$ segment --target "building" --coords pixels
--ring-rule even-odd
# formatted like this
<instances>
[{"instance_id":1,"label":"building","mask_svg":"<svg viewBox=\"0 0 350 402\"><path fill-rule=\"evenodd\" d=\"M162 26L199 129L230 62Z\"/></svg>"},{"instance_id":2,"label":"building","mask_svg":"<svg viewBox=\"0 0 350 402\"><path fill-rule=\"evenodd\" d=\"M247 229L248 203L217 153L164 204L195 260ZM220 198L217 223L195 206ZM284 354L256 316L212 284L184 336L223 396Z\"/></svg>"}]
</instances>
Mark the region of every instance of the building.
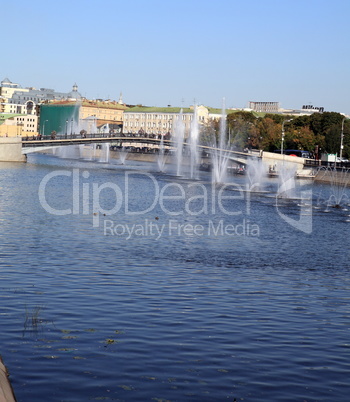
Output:
<instances>
[{"instance_id":1,"label":"building","mask_svg":"<svg viewBox=\"0 0 350 402\"><path fill-rule=\"evenodd\" d=\"M20 132L24 135L35 135L39 133L48 136L53 130L58 134L76 134L83 130L89 132L108 131L121 132L123 120L123 111L128 108L122 101L121 93L118 102L112 101L89 101L83 98L78 91L78 85L74 84L72 90L66 93L57 92L52 89L42 88L38 90L32 87L22 88L19 84L11 82L7 77L0 84L0 136L17 136Z\"/></svg>"},{"instance_id":2,"label":"building","mask_svg":"<svg viewBox=\"0 0 350 402\"><path fill-rule=\"evenodd\" d=\"M278 113L279 111L279 102L256 102L250 101L249 104L249 109L250 109L256 112L271 113Z\"/></svg>"},{"instance_id":3,"label":"building","mask_svg":"<svg viewBox=\"0 0 350 402\"><path fill-rule=\"evenodd\" d=\"M21 89L19 85L20 84L13 83L7 78L6 78L2 80L0 84L0 96L2 99L2 104L8 101L16 91Z\"/></svg>"},{"instance_id":4,"label":"building","mask_svg":"<svg viewBox=\"0 0 350 402\"><path fill-rule=\"evenodd\" d=\"M149 107L137 106L124 111L123 133L144 134L151 134L164 135L168 133L172 134L175 128L177 122L181 119L185 130L185 136L189 135L190 130L194 115L195 109L194 107L187 108L173 107ZM208 121L209 117L209 109L202 105L197 107L197 118L199 123L204 123Z\"/></svg>"},{"instance_id":5,"label":"building","mask_svg":"<svg viewBox=\"0 0 350 402\"><path fill-rule=\"evenodd\" d=\"M112 101L99 101L85 100L82 102L80 114L80 119L82 123L92 121L90 120L95 120L97 129L105 131L106 129L112 130L115 132L122 132L123 118L124 111L128 109L126 105L121 102L121 97L118 102Z\"/></svg>"},{"instance_id":6,"label":"building","mask_svg":"<svg viewBox=\"0 0 350 402\"><path fill-rule=\"evenodd\" d=\"M114 101L91 101L83 99L77 102L77 94L73 92L70 95L69 100L47 103L40 105L40 133L44 136L49 136L54 131L59 135L81 134L83 130L87 133L110 132L116 133L121 132L123 121L123 114L127 106Z\"/></svg>"},{"instance_id":7,"label":"building","mask_svg":"<svg viewBox=\"0 0 350 402\"><path fill-rule=\"evenodd\" d=\"M25 136L31 136L37 134L38 120L38 116L34 115L10 114L6 114L0 113L0 136L8 137Z\"/></svg>"},{"instance_id":8,"label":"building","mask_svg":"<svg viewBox=\"0 0 350 402\"><path fill-rule=\"evenodd\" d=\"M307 116L311 115L315 113L323 113L324 111L324 107L315 107L312 105L303 105L301 109L280 109L280 113L282 114L296 116Z\"/></svg>"},{"instance_id":9,"label":"building","mask_svg":"<svg viewBox=\"0 0 350 402\"><path fill-rule=\"evenodd\" d=\"M50 101L67 99L72 93L78 95L76 83L73 87L73 91L69 93L65 93L57 92L52 89L42 88L38 90L33 87L23 88L18 83L12 83L7 77L0 83L0 89L1 107L0 112L5 113L28 114L37 114L37 106L42 103Z\"/></svg>"},{"instance_id":10,"label":"building","mask_svg":"<svg viewBox=\"0 0 350 402\"><path fill-rule=\"evenodd\" d=\"M78 91L78 86L74 84L72 91L67 93L63 93L57 92L52 89L41 88L38 90L32 87L22 88L19 84L11 82L7 77L0 84L0 136L18 136L20 132L22 136L38 135L38 128L40 105L47 102L67 100L74 101L81 101L82 97ZM45 127L44 122L42 127Z\"/></svg>"}]
</instances>

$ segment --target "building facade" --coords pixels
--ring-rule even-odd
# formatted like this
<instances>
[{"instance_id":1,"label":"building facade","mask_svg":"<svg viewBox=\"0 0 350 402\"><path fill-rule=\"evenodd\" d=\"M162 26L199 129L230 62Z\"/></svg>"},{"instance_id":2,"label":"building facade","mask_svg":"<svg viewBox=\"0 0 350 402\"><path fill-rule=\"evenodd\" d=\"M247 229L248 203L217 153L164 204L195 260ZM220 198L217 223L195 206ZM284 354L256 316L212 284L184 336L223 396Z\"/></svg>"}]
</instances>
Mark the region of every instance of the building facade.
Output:
<instances>
[{"instance_id":1,"label":"building facade","mask_svg":"<svg viewBox=\"0 0 350 402\"><path fill-rule=\"evenodd\" d=\"M49 136L54 131L59 135L74 135L81 134L83 131L88 134L95 134L101 132L111 132L116 133L121 132L123 121L123 113L128 107L117 102L103 101L89 101L85 100L79 101L75 101L69 100L48 103L40 105L40 125L39 132L44 136Z\"/></svg>"},{"instance_id":2,"label":"building facade","mask_svg":"<svg viewBox=\"0 0 350 402\"><path fill-rule=\"evenodd\" d=\"M256 112L271 113L278 113L280 107L279 106L279 102L256 102L250 101L249 104L249 108L254 111Z\"/></svg>"},{"instance_id":3,"label":"building facade","mask_svg":"<svg viewBox=\"0 0 350 402\"><path fill-rule=\"evenodd\" d=\"M124 111L128 109L128 107L119 101L118 102L112 101L92 101L84 100L81 105L79 117L81 123L87 122L88 127L91 127L91 122L95 120L95 125L98 130L112 130L115 132L121 132L123 123L123 117ZM91 132L92 128L91 128L86 131Z\"/></svg>"},{"instance_id":4,"label":"building facade","mask_svg":"<svg viewBox=\"0 0 350 402\"><path fill-rule=\"evenodd\" d=\"M67 93L63 93L57 92L52 89L42 88L38 90L32 87L22 88L19 84L11 82L7 77L0 84L0 136L17 136L20 131L23 136L34 135L38 134L39 129L38 127L40 107L43 103L66 100L77 101L81 101L81 96L78 91L78 86L74 84L72 91ZM15 128L16 124L19 128Z\"/></svg>"},{"instance_id":5,"label":"building facade","mask_svg":"<svg viewBox=\"0 0 350 402\"><path fill-rule=\"evenodd\" d=\"M38 120L38 116L34 115L10 114L6 114L0 113L0 136L7 137L30 136L37 134Z\"/></svg>"},{"instance_id":6,"label":"building facade","mask_svg":"<svg viewBox=\"0 0 350 402\"><path fill-rule=\"evenodd\" d=\"M43 88L35 89L34 87L22 88L19 84L11 82L7 77L1 81L0 87L1 109L1 113L31 114L37 114L37 105L50 101L68 99L71 94L77 94L80 98L80 94L78 93L76 83L73 87L73 91L66 93L57 92L52 89Z\"/></svg>"},{"instance_id":7,"label":"building facade","mask_svg":"<svg viewBox=\"0 0 350 402\"><path fill-rule=\"evenodd\" d=\"M134 107L124 111L123 133L142 134L164 135L169 133L172 134L178 121L183 122L185 133L188 137L195 114L195 108L193 107L188 108L170 107L161 108L155 107ZM196 107L196 114L198 123L204 123L208 121L209 115L209 109L202 105Z\"/></svg>"}]
</instances>

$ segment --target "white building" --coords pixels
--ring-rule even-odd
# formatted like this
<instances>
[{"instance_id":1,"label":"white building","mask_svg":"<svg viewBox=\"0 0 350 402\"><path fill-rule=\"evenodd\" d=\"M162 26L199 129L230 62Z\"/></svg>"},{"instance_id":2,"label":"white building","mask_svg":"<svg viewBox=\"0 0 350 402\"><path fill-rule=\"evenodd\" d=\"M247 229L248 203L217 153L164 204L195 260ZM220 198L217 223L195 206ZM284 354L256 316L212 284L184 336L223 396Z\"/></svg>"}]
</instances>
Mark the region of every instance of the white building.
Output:
<instances>
[{"instance_id":1,"label":"white building","mask_svg":"<svg viewBox=\"0 0 350 402\"><path fill-rule=\"evenodd\" d=\"M173 107L166 107L162 108L154 107L134 107L124 111L123 118L123 133L144 134L151 134L164 135L168 133L172 133L175 127L177 121L181 118L185 128L185 137L189 134L194 115L194 107L187 108ZM208 121L209 115L209 110L204 106L197 106L197 114L198 122L201 123Z\"/></svg>"}]
</instances>

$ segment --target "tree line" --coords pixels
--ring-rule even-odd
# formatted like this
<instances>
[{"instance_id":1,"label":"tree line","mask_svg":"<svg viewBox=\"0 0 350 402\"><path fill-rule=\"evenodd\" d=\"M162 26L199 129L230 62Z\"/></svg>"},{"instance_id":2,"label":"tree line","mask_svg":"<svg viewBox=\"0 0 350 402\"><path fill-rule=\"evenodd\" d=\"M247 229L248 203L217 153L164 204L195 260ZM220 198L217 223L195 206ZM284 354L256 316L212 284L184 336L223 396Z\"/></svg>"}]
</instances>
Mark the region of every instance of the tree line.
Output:
<instances>
[{"instance_id":1,"label":"tree line","mask_svg":"<svg viewBox=\"0 0 350 402\"><path fill-rule=\"evenodd\" d=\"M340 154L342 126L343 126L343 157L350 158L350 120L345 118L342 114L334 112L313 113L312 115L299 116L272 114L266 114L262 117L256 117L252 112L238 111L227 115L226 133L229 146L240 150L247 149L260 149L271 152L281 149L282 141L282 124L284 132L284 149L294 149L305 150L317 155L321 155L321 153ZM218 135L220 129L218 121L213 120L208 123L202 131L201 138L203 143L208 143L213 132Z\"/></svg>"}]
</instances>

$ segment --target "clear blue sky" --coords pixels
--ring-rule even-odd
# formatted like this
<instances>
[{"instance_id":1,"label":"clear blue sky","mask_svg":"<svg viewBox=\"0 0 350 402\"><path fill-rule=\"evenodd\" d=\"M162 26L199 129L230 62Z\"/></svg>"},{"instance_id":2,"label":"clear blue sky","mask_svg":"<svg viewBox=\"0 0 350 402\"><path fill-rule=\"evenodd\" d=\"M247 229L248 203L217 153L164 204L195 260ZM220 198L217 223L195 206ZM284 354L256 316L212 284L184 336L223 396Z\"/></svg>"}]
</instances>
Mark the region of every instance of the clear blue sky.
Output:
<instances>
[{"instance_id":1,"label":"clear blue sky","mask_svg":"<svg viewBox=\"0 0 350 402\"><path fill-rule=\"evenodd\" d=\"M245 107L249 101L279 101L284 108L299 108L304 104L323 106L327 110L350 114L349 54L350 26L350 0L251 0L246 2L235 0L185 0L167 1L161 0L133 1L105 0L61 0L1 1L1 15L2 45L0 70L2 79L6 77L24 87L29 86L52 88L58 91L69 92L76 81L82 95L91 98L117 99L122 90L125 103L154 106L202 104L220 108L225 97L227 107Z\"/></svg>"}]
</instances>

